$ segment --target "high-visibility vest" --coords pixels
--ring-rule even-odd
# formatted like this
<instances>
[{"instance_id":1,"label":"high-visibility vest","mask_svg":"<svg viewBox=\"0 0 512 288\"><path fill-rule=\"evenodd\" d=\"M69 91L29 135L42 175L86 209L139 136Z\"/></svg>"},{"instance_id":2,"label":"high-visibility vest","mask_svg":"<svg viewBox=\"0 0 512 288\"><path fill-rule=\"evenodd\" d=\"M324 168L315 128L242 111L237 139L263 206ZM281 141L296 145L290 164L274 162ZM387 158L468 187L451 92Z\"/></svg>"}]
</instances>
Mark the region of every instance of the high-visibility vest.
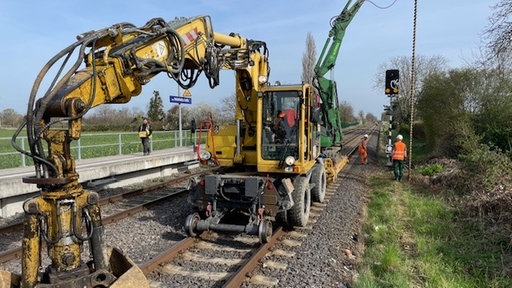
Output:
<instances>
[{"instance_id":1,"label":"high-visibility vest","mask_svg":"<svg viewBox=\"0 0 512 288\"><path fill-rule=\"evenodd\" d=\"M359 143L358 150L361 154L362 153L365 151L366 151L367 144L366 142L367 140L363 138Z\"/></svg>"},{"instance_id":2,"label":"high-visibility vest","mask_svg":"<svg viewBox=\"0 0 512 288\"><path fill-rule=\"evenodd\" d=\"M151 138L152 131L150 127L149 123L147 124L141 124L139 127L139 132L138 134L140 138Z\"/></svg>"},{"instance_id":3,"label":"high-visibility vest","mask_svg":"<svg viewBox=\"0 0 512 288\"><path fill-rule=\"evenodd\" d=\"M392 154L392 159L395 160L404 160L407 155L406 154L406 145L401 141L396 141L394 144L394 148Z\"/></svg>"},{"instance_id":4,"label":"high-visibility vest","mask_svg":"<svg viewBox=\"0 0 512 288\"><path fill-rule=\"evenodd\" d=\"M296 123L295 123L298 118L297 112L295 109L291 108L290 108L283 111L278 115L280 118L284 118L289 128L290 127L294 127Z\"/></svg>"}]
</instances>

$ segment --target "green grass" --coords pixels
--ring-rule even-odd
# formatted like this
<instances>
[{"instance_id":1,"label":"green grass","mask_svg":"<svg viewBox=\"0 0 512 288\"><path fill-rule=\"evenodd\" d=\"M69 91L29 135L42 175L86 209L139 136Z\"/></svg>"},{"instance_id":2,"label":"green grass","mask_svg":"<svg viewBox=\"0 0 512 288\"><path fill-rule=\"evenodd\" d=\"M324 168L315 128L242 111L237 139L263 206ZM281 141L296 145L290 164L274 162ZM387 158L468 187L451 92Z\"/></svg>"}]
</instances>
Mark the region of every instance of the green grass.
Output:
<instances>
[{"instance_id":1,"label":"green grass","mask_svg":"<svg viewBox=\"0 0 512 288\"><path fill-rule=\"evenodd\" d=\"M1 128L0 131L0 137L12 137L14 133L17 130L13 128L14 129L9 129ZM25 135L24 133L23 135Z\"/></svg>"},{"instance_id":2,"label":"green grass","mask_svg":"<svg viewBox=\"0 0 512 288\"><path fill-rule=\"evenodd\" d=\"M509 225L503 227L484 218L471 218L460 203L465 200L452 191L439 191L433 192L422 186L415 186L408 182L399 183L391 180L387 171L372 176L370 183L371 189L366 221L363 226L365 237L365 251L358 268L359 276L353 287L463 287L471 288L482 287L512 287L512 243ZM422 167L411 173L430 176L443 171L444 167L435 164ZM426 159L428 152L420 141L414 140L413 161Z\"/></svg>"},{"instance_id":3,"label":"green grass","mask_svg":"<svg viewBox=\"0 0 512 288\"><path fill-rule=\"evenodd\" d=\"M395 182L389 179L388 172L373 176L370 182L372 190L367 212L368 218L363 227L364 233L368 236L365 242L366 250L359 269L360 275L354 287L448 287L512 287L511 254L510 237L492 232L488 225L481 225L471 219L460 219L461 212L458 207L453 207L443 197L431 195L427 190L404 183Z\"/></svg>"}]
</instances>

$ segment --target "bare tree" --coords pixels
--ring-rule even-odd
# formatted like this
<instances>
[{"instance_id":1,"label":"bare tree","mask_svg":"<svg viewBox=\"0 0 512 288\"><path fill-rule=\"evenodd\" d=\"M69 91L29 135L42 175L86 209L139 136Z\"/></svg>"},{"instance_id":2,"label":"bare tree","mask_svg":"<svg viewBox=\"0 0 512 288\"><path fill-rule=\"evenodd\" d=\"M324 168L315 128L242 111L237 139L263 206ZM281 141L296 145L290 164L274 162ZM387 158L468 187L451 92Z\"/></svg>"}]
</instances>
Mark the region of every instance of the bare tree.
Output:
<instances>
[{"instance_id":1,"label":"bare tree","mask_svg":"<svg viewBox=\"0 0 512 288\"><path fill-rule=\"evenodd\" d=\"M140 121L141 120L136 118L141 114L139 110L131 110L125 107L118 110L116 108L117 103L110 105L105 105L99 106L91 112L87 114L84 118L84 129L91 131L111 131L115 130L122 131L133 131Z\"/></svg>"},{"instance_id":2,"label":"bare tree","mask_svg":"<svg viewBox=\"0 0 512 288\"><path fill-rule=\"evenodd\" d=\"M314 70L316 63L317 59L316 52L316 47L313 36L309 31L306 38L306 50L303 54L302 61L302 67L303 69L301 79L303 83L307 83L312 84L314 75Z\"/></svg>"},{"instance_id":3,"label":"bare tree","mask_svg":"<svg viewBox=\"0 0 512 288\"><path fill-rule=\"evenodd\" d=\"M483 37L485 44L481 52L482 56L479 65L483 68L488 68L492 67L498 70L504 75L511 75L510 71L512 66L512 21L510 21L512 14L512 0L502 0L502 1L493 6L492 7L494 12L489 18L489 24L485 30L484 29Z\"/></svg>"},{"instance_id":4,"label":"bare tree","mask_svg":"<svg viewBox=\"0 0 512 288\"><path fill-rule=\"evenodd\" d=\"M219 108L213 106L202 102L194 105L194 109L191 109L190 113L189 114L188 119L195 119L196 124L198 129L199 127L200 122L207 119L208 115L212 115L211 116L215 124L222 122L221 121Z\"/></svg>"},{"instance_id":5,"label":"bare tree","mask_svg":"<svg viewBox=\"0 0 512 288\"><path fill-rule=\"evenodd\" d=\"M219 112L219 117L218 121L224 123L226 123L233 122L235 118L236 100L236 96L237 95L233 94L225 97L221 99Z\"/></svg>"},{"instance_id":6,"label":"bare tree","mask_svg":"<svg viewBox=\"0 0 512 288\"><path fill-rule=\"evenodd\" d=\"M488 42L487 47L494 56L502 57L503 56L510 57L512 50L512 23L510 20L512 13L512 0L502 0L502 1L493 6L494 13L489 17L489 25L484 32L485 35Z\"/></svg>"},{"instance_id":7,"label":"bare tree","mask_svg":"<svg viewBox=\"0 0 512 288\"><path fill-rule=\"evenodd\" d=\"M377 121L377 117L371 113L367 113L365 117L365 118L368 123L375 122Z\"/></svg>"},{"instance_id":8,"label":"bare tree","mask_svg":"<svg viewBox=\"0 0 512 288\"><path fill-rule=\"evenodd\" d=\"M169 130L175 130L179 129L179 112L180 106L178 105L173 105L166 113L164 129ZM190 109L182 105L181 110L182 123L183 127L188 127L191 115L190 117Z\"/></svg>"},{"instance_id":9,"label":"bare tree","mask_svg":"<svg viewBox=\"0 0 512 288\"><path fill-rule=\"evenodd\" d=\"M14 109L8 108L9 109L4 109L0 114L0 127L18 127L16 126L22 125L21 124L23 120L23 116L15 111Z\"/></svg>"},{"instance_id":10,"label":"bare tree","mask_svg":"<svg viewBox=\"0 0 512 288\"><path fill-rule=\"evenodd\" d=\"M354 115L354 110L351 104L346 101L342 101L340 105L341 121L343 123L351 123L355 121L356 119Z\"/></svg>"}]
</instances>

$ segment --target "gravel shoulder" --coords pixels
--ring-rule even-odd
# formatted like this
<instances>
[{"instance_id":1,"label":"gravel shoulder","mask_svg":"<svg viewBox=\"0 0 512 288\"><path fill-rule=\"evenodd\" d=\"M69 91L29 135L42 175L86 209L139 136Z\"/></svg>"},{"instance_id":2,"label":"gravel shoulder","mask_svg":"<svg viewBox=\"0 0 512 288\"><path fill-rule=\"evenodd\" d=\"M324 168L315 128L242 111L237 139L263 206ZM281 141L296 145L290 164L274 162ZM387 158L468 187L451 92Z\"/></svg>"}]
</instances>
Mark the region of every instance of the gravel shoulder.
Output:
<instances>
[{"instance_id":1,"label":"gravel shoulder","mask_svg":"<svg viewBox=\"0 0 512 288\"><path fill-rule=\"evenodd\" d=\"M361 229L365 219L367 202L369 190L368 179L376 171L387 169L378 163L378 135L374 134L369 140L368 147L368 165L359 164L357 153L352 156L349 163L338 177L341 182L336 192L331 196L327 205L302 243L296 250L296 255L290 264L290 268L280 280L279 287L350 287L357 278L357 265L364 252L364 238L361 234Z\"/></svg>"}]
</instances>

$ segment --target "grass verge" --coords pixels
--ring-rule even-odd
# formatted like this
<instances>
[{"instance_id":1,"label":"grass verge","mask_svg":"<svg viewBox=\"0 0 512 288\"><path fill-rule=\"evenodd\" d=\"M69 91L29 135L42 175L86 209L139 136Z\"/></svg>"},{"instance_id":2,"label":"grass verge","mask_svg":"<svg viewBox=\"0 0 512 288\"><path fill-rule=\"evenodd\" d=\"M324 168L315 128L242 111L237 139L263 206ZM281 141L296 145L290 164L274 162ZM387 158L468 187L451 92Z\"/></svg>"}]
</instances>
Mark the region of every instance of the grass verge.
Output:
<instances>
[{"instance_id":1,"label":"grass verge","mask_svg":"<svg viewBox=\"0 0 512 288\"><path fill-rule=\"evenodd\" d=\"M371 177L370 181L371 191L367 213L367 220L363 227L365 238L365 252L358 269L359 275L354 287L507 287L512 287L511 258L512 253L510 237L493 231L490 225L483 225L472 219L465 219L459 208L451 205L447 197L442 197L438 194L434 195L425 189L411 185L407 182L398 183L390 180L389 173L383 173Z\"/></svg>"}]
</instances>

